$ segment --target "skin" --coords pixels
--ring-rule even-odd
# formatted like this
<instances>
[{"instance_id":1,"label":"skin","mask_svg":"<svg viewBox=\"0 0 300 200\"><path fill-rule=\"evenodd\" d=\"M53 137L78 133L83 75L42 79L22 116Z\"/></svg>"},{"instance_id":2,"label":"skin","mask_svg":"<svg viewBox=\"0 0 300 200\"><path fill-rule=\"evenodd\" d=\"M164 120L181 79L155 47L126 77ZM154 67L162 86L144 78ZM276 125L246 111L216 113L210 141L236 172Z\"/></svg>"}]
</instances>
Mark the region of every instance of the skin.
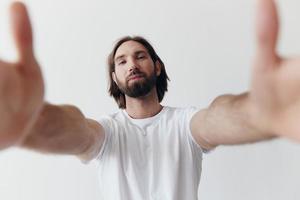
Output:
<instances>
[{"instance_id":1,"label":"skin","mask_svg":"<svg viewBox=\"0 0 300 200\"><path fill-rule=\"evenodd\" d=\"M256 28L256 52L252 70L252 76L251 87L248 93L236 96L226 95L217 98L210 107L198 113L194 118L191 125L194 135L198 142L208 148L226 144L238 144L257 141L271 138L275 136L282 136L290 138L300 142L300 128L298 120L300 117L300 72L299 68L300 64L300 57L288 58L282 58L276 51L279 29L279 23L278 12L274 0L257 0ZM206 124L196 123L204 120L207 122ZM218 126L213 125L218 123Z\"/></svg>"},{"instance_id":2,"label":"skin","mask_svg":"<svg viewBox=\"0 0 300 200\"><path fill-rule=\"evenodd\" d=\"M285 136L300 142L300 127L297 122L300 116L300 86L300 58L293 58L285 59L276 53L276 49L279 26L276 6L273 0L257 0L257 45L256 56L253 63L252 81L249 91L239 95L223 95L216 98L209 107L200 111L193 116L190 126L193 136L200 145L207 149L213 148L219 145L241 144L268 139L278 136ZM32 40L32 33L28 16L25 6L21 3L13 3L11 8L13 31L19 55L19 61L13 64L0 61L0 94L1 98L0 105L0 115L2 123L0 125L0 147L5 148L17 144L22 147L29 148L40 152L51 153L69 154L77 156L83 160L91 160L101 148L105 134L102 125L94 120L86 118L77 107L69 105L54 105L44 102L43 97L44 92L43 79L39 67L34 56ZM144 47L138 43L131 41L122 44L117 51L115 59L123 55L122 61L116 60L117 64L115 72L111 75L116 83L129 86L143 80L143 76L133 80L127 80L134 69L142 72L146 77L154 73L159 76L161 69L160 65L152 61L147 53L142 60L136 55L136 51L145 51ZM154 87L147 95L137 98L133 98L126 95L126 111L132 118L144 118L154 116L163 108L160 104Z\"/></svg>"},{"instance_id":3,"label":"skin","mask_svg":"<svg viewBox=\"0 0 300 200\"><path fill-rule=\"evenodd\" d=\"M91 119L85 118L78 108L68 105L63 105L57 106L44 102L44 83L41 71L34 55L32 31L28 14L24 3L16 2L11 5L11 18L12 30L19 58L16 63L8 63L0 60L0 115L1 119L0 128L0 149L4 149L13 146L19 146L47 153L53 153L70 154L78 156L81 160L89 160L96 152L102 144L104 133L101 125ZM97 143L92 143L92 141L97 141Z\"/></svg>"},{"instance_id":4,"label":"skin","mask_svg":"<svg viewBox=\"0 0 300 200\"><path fill-rule=\"evenodd\" d=\"M16 3L11 6L11 18L12 30L18 54L18 60L14 63L8 63L0 60L0 114L1 118L0 129L0 149L8 147L17 143L24 137L32 127L34 122L37 118L42 107L44 92L44 85L40 68L34 56L34 51L33 47L31 26L26 9L21 3Z\"/></svg>"},{"instance_id":5,"label":"skin","mask_svg":"<svg viewBox=\"0 0 300 200\"><path fill-rule=\"evenodd\" d=\"M254 104L256 109L256 117L262 115L262 125L265 130L270 123L270 130L277 135L282 135L300 141L300 128L298 120L300 117L300 72L299 68L300 64L300 57L284 58L278 54L276 49L279 31L279 22L278 13L274 1L270 0L265 0L260 2L259 0L257 12L257 29L256 33L257 37L257 47L256 56L253 67L251 93L250 97Z\"/></svg>"}]
</instances>

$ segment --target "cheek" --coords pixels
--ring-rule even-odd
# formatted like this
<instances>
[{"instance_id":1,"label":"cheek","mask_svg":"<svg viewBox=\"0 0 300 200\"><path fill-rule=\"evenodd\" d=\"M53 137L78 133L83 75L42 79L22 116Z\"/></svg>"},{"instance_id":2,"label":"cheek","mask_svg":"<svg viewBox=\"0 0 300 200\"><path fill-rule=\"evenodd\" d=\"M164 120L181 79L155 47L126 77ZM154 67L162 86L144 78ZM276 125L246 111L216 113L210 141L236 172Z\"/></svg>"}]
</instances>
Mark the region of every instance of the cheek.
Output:
<instances>
[{"instance_id":1,"label":"cheek","mask_svg":"<svg viewBox=\"0 0 300 200\"><path fill-rule=\"evenodd\" d=\"M147 74L151 73L150 74L154 71L154 66L152 61L150 60L144 60L146 61L142 61L140 64L140 66L143 66L141 70L142 71L146 72Z\"/></svg>"},{"instance_id":2,"label":"cheek","mask_svg":"<svg viewBox=\"0 0 300 200\"><path fill-rule=\"evenodd\" d=\"M121 70L116 70L115 73L116 78L119 82L124 83L125 81L125 72Z\"/></svg>"},{"instance_id":3,"label":"cheek","mask_svg":"<svg viewBox=\"0 0 300 200\"><path fill-rule=\"evenodd\" d=\"M152 75L153 73L156 74L155 64L154 66L152 62L150 62L149 65L148 71L148 75Z\"/></svg>"}]
</instances>

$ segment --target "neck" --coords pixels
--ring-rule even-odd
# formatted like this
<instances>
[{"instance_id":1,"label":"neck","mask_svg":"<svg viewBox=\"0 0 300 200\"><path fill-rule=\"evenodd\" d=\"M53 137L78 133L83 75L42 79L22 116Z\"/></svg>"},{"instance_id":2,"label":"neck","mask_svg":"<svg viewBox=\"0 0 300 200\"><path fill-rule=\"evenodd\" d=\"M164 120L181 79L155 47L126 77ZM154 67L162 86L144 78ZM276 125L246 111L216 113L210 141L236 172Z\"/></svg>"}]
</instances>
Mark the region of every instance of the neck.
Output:
<instances>
[{"instance_id":1,"label":"neck","mask_svg":"<svg viewBox=\"0 0 300 200\"><path fill-rule=\"evenodd\" d=\"M153 88L146 96L137 98L134 98L126 96L126 111L130 117L134 118L135 119L139 119L151 117L159 113L162 109L162 105L160 105L157 94L156 89L157 88Z\"/></svg>"}]
</instances>

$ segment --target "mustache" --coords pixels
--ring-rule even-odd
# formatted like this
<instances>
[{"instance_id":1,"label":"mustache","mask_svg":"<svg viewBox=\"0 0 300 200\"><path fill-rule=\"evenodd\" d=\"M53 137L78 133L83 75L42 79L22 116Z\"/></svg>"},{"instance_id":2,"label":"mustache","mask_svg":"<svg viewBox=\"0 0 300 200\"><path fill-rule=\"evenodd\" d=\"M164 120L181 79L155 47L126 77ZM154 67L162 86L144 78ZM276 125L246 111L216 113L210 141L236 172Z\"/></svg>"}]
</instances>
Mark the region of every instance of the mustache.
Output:
<instances>
[{"instance_id":1,"label":"mustache","mask_svg":"<svg viewBox=\"0 0 300 200\"><path fill-rule=\"evenodd\" d=\"M144 73L140 72L141 71L135 69L128 75L127 80L128 81L135 76L140 76L144 77L145 76Z\"/></svg>"}]
</instances>

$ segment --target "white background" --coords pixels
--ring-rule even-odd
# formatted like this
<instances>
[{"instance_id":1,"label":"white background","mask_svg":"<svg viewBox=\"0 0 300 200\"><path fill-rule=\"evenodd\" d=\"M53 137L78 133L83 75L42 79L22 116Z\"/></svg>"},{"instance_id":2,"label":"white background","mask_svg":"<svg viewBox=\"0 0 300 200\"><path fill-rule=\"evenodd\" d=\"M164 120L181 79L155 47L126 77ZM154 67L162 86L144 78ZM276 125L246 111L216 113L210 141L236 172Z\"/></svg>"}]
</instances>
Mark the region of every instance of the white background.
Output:
<instances>
[{"instance_id":1,"label":"white background","mask_svg":"<svg viewBox=\"0 0 300 200\"><path fill-rule=\"evenodd\" d=\"M255 0L153 0L149 1L143 0L27 0L34 28L36 55L42 67L47 89L46 100L56 104L68 103L76 105L89 117L97 119L101 115L116 111L117 107L113 100L107 94L106 59L116 39L126 35L141 35L149 39L164 62L171 80L169 90L163 103L165 105L206 107L216 96L226 93L237 94L247 90L249 84L251 64L255 48L254 27ZM300 145L282 139L258 144L230 147L221 147L204 156L202 177L199 192L200 200L300 200ZM98 200L99 196L96 164L85 165L75 158L70 156L43 155L14 148L0 153L0 200ZM282 54L289 55L300 53L299 37L300 33L299 14L300 3L298 0L280 0L279 3L281 15L282 27L279 49ZM14 45L9 31L8 14L9 0L0 0L0 54L2 59L13 61L15 57Z\"/></svg>"}]
</instances>

